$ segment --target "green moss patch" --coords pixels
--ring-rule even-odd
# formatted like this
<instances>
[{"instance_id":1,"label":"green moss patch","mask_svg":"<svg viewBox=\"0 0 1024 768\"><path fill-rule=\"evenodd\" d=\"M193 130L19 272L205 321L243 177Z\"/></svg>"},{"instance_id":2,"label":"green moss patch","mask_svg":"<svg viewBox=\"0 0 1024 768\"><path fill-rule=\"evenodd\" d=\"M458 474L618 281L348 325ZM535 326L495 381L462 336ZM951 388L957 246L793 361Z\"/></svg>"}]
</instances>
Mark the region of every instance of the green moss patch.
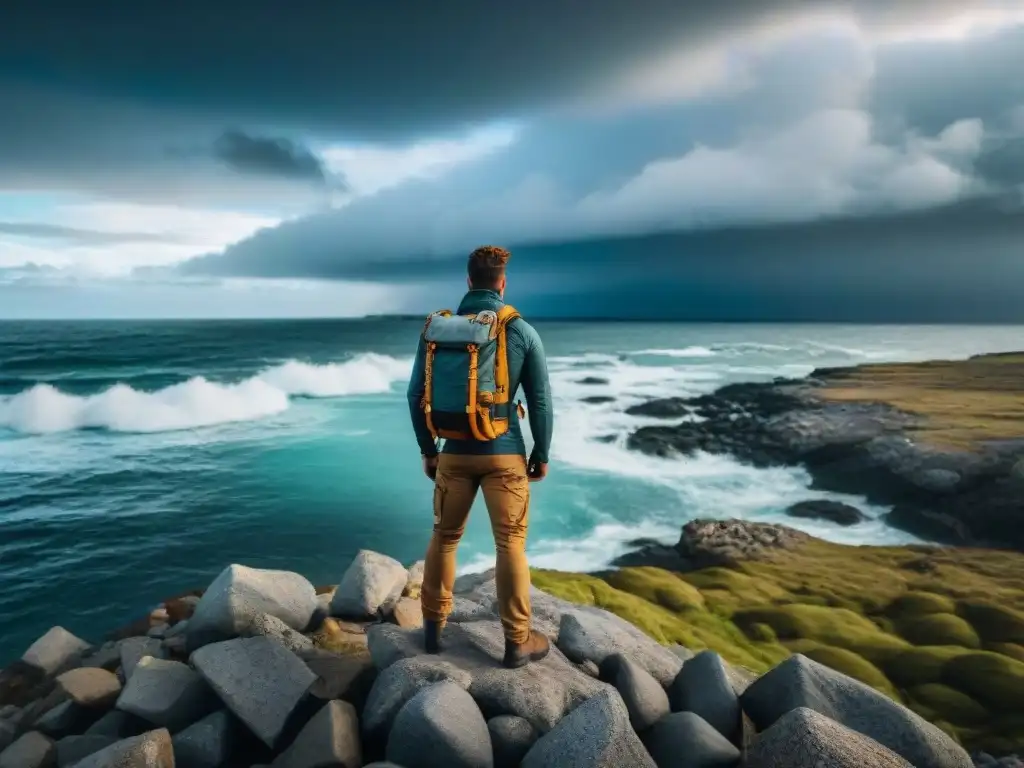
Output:
<instances>
[{"instance_id":1,"label":"green moss patch","mask_svg":"<svg viewBox=\"0 0 1024 768\"><path fill-rule=\"evenodd\" d=\"M982 639L989 642L1024 643L1024 613L1010 608L979 600L961 600L958 605L958 613L973 625Z\"/></svg>"},{"instance_id":2,"label":"green moss patch","mask_svg":"<svg viewBox=\"0 0 1024 768\"><path fill-rule=\"evenodd\" d=\"M910 591L894 600L889 609L889 613L897 617L918 616L933 614L951 614L956 612L956 602L947 596L921 591Z\"/></svg>"},{"instance_id":3,"label":"green moss patch","mask_svg":"<svg viewBox=\"0 0 1024 768\"><path fill-rule=\"evenodd\" d=\"M943 681L955 688L972 696L995 712L1024 712L1024 663L993 653L980 651L963 655L949 661L943 668Z\"/></svg>"},{"instance_id":4,"label":"green moss patch","mask_svg":"<svg viewBox=\"0 0 1024 768\"><path fill-rule=\"evenodd\" d=\"M895 622L895 626L901 636L910 642L919 645L948 645L976 649L981 648L981 640L971 625L958 616L948 613L934 613L905 617Z\"/></svg>"},{"instance_id":5,"label":"green moss patch","mask_svg":"<svg viewBox=\"0 0 1024 768\"><path fill-rule=\"evenodd\" d=\"M930 647L917 647L902 652L887 660L882 666L890 680L902 687L907 687L940 682L943 678L943 671L947 663L953 659L971 652L969 649L953 646L934 646Z\"/></svg>"},{"instance_id":6,"label":"green moss patch","mask_svg":"<svg viewBox=\"0 0 1024 768\"><path fill-rule=\"evenodd\" d=\"M931 683L915 687L907 691L909 700L922 704L935 715L935 719L944 719L957 726L976 726L983 725L992 718L988 710L972 698L951 687L936 683Z\"/></svg>"}]
</instances>

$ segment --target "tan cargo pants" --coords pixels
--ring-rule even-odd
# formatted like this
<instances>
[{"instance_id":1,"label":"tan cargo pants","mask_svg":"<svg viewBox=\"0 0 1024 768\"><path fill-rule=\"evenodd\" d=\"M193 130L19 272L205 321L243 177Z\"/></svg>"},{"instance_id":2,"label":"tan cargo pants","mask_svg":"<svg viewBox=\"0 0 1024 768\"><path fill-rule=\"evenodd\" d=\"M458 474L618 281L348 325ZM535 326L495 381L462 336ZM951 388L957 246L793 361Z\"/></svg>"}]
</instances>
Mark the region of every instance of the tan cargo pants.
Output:
<instances>
[{"instance_id":1,"label":"tan cargo pants","mask_svg":"<svg viewBox=\"0 0 1024 768\"><path fill-rule=\"evenodd\" d=\"M528 521L530 492L524 457L517 455L464 455L440 454L434 493L434 524L432 537L427 551L421 597L424 619L444 623L452 609L452 592L456 575L456 550L465 528L478 489L482 489L489 515L496 548L496 581L499 612L506 639L521 644L528 639L530 630L530 576L525 550Z\"/></svg>"}]
</instances>

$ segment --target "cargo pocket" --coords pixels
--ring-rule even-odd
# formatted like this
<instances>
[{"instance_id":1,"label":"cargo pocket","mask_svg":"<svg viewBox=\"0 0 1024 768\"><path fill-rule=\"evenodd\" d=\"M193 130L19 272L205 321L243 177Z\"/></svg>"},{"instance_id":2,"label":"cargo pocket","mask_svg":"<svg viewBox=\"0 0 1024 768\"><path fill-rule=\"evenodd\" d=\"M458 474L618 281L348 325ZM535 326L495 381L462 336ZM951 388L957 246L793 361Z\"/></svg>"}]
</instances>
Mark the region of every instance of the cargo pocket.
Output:
<instances>
[{"instance_id":1,"label":"cargo pocket","mask_svg":"<svg viewBox=\"0 0 1024 768\"><path fill-rule=\"evenodd\" d=\"M443 515L447 493L447 489L446 482L443 475L438 473L435 482L433 501L434 524L433 526L435 531L439 531L442 527Z\"/></svg>"},{"instance_id":2,"label":"cargo pocket","mask_svg":"<svg viewBox=\"0 0 1024 768\"><path fill-rule=\"evenodd\" d=\"M503 477L503 486L507 496L507 502L505 506L511 536L524 535L526 526L528 522L529 500L530 493L529 482L525 472L517 469L509 469Z\"/></svg>"}]
</instances>

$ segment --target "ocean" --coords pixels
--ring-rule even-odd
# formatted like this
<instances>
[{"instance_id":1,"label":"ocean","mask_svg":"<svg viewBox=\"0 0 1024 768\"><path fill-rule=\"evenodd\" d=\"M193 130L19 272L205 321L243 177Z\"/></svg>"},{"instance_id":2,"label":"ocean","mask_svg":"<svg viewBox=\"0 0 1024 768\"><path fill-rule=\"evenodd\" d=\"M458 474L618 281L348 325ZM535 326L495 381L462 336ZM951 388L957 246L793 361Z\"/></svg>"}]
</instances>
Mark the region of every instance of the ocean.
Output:
<instances>
[{"instance_id":1,"label":"ocean","mask_svg":"<svg viewBox=\"0 0 1024 768\"><path fill-rule=\"evenodd\" d=\"M362 547L382 551L409 564L422 557L431 529L431 486L421 473L404 395L420 321L383 319L316 321L0 322L0 665L14 659L39 635L57 623L92 641L142 615L161 599L207 583L228 563L299 571L316 584L337 583L351 557ZM718 455L662 460L631 452L623 445L630 430L650 421L625 415L625 407L651 398L709 392L726 383L805 375L816 367L893 360L947 359L1021 347L1021 328L537 322L549 356L556 419L550 476L533 487L528 551L533 565L570 570L600 569L641 536L676 541L682 524L698 515L786 522L828 539L856 543L902 543L913 539L878 520L885 511L852 497L809 490L809 475L798 469L755 469ZM784 517L783 509L798 500L828 497L856 503L872 518L851 528ZM459 553L463 571L482 570L494 562L486 514L478 502Z\"/></svg>"}]
</instances>

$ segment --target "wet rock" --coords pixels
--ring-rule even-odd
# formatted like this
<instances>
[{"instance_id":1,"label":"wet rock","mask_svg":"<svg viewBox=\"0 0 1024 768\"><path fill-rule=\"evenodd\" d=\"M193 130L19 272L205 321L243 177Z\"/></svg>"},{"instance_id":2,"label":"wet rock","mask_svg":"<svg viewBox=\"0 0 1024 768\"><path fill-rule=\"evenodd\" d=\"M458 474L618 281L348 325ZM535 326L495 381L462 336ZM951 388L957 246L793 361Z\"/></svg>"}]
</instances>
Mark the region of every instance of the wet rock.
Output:
<instances>
[{"instance_id":1,"label":"wet rock","mask_svg":"<svg viewBox=\"0 0 1024 768\"><path fill-rule=\"evenodd\" d=\"M55 626L34 642L23 654L22 661L50 675L54 675L81 662L82 657L91 649L90 644L59 626Z\"/></svg>"},{"instance_id":2,"label":"wet rock","mask_svg":"<svg viewBox=\"0 0 1024 768\"><path fill-rule=\"evenodd\" d=\"M732 768L740 763L741 752L713 727L694 712L679 712L668 715L642 736L643 743L659 768Z\"/></svg>"},{"instance_id":3,"label":"wet rock","mask_svg":"<svg viewBox=\"0 0 1024 768\"><path fill-rule=\"evenodd\" d=\"M221 768L227 764L236 741L235 723L227 711L222 710L213 713L194 723L172 737L172 743L176 764L175 768Z\"/></svg>"},{"instance_id":4,"label":"wet rock","mask_svg":"<svg viewBox=\"0 0 1024 768\"><path fill-rule=\"evenodd\" d=\"M760 731L765 731L791 710L806 707L872 739L900 755L917 768L974 768L966 752L941 730L872 688L797 653L769 671L750 686L740 699L742 707Z\"/></svg>"},{"instance_id":5,"label":"wet rock","mask_svg":"<svg viewBox=\"0 0 1024 768\"><path fill-rule=\"evenodd\" d=\"M669 699L663 687L648 673L636 664L620 654L615 654L606 658L600 666L600 679L614 686L621 696L629 714L630 722L636 732L641 733L669 714Z\"/></svg>"},{"instance_id":6,"label":"wet rock","mask_svg":"<svg viewBox=\"0 0 1024 768\"><path fill-rule=\"evenodd\" d=\"M97 710L80 706L72 701L65 701L48 710L34 722L33 727L37 730L54 739L59 739L86 730L99 715Z\"/></svg>"},{"instance_id":7,"label":"wet rock","mask_svg":"<svg viewBox=\"0 0 1024 768\"><path fill-rule=\"evenodd\" d=\"M334 768L362 768L362 751L359 733L358 717L355 709L351 704L341 701L332 701L325 705L305 726L290 746L274 762L271 768L317 768L328 765Z\"/></svg>"},{"instance_id":8,"label":"wet rock","mask_svg":"<svg viewBox=\"0 0 1024 768\"><path fill-rule=\"evenodd\" d=\"M630 725L627 709L615 689L608 688L594 696L568 714L549 732L541 737L528 752L522 762L522 768L547 768L552 765L561 768L657 768L655 763Z\"/></svg>"},{"instance_id":9,"label":"wet rock","mask_svg":"<svg viewBox=\"0 0 1024 768\"><path fill-rule=\"evenodd\" d=\"M758 738L747 753L747 768L818 768L822 766L829 768L914 768L904 758L866 736L843 726L812 710L800 707L789 712L778 720Z\"/></svg>"},{"instance_id":10,"label":"wet rock","mask_svg":"<svg viewBox=\"0 0 1024 768\"><path fill-rule=\"evenodd\" d=\"M111 641L105 643L98 649L86 656L82 662L82 667L94 667L106 670L110 672L115 672L120 665L121 660L120 645L116 642Z\"/></svg>"},{"instance_id":11,"label":"wet rock","mask_svg":"<svg viewBox=\"0 0 1024 768\"><path fill-rule=\"evenodd\" d=\"M64 691L68 698L80 706L102 708L111 706L119 695L122 687L116 676L107 670L97 667L81 667L64 673L57 678L57 684Z\"/></svg>"},{"instance_id":12,"label":"wet rock","mask_svg":"<svg viewBox=\"0 0 1024 768\"><path fill-rule=\"evenodd\" d=\"M472 682L471 674L437 657L423 656L402 659L390 665L379 674L369 694L362 715L362 730L368 742L384 743L395 719L403 706L423 689L440 682L451 682L466 690Z\"/></svg>"},{"instance_id":13,"label":"wet rock","mask_svg":"<svg viewBox=\"0 0 1024 768\"><path fill-rule=\"evenodd\" d=\"M141 718L115 708L105 714L84 732L88 735L102 735L114 737L118 739L124 739L139 735L151 729L152 725Z\"/></svg>"},{"instance_id":14,"label":"wet rock","mask_svg":"<svg viewBox=\"0 0 1024 768\"><path fill-rule=\"evenodd\" d=\"M405 567L396 560L376 552L360 550L346 571L331 601L330 612L332 616L359 618L374 616L391 599L400 595L408 580L408 573Z\"/></svg>"},{"instance_id":15,"label":"wet rock","mask_svg":"<svg viewBox=\"0 0 1024 768\"><path fill-rule=\"evenodd\" d=\"M0 753L0 768L52 768L56 763L57 754L54 742L42 734L35 731L30 731L22 736Z\"/></svg>"},{"instance_id":16,"label":"wet rock","mask_svg":"<svg viewBox=\"0 0 1024 768\"><path fill-rule=\"evenodd\" d=\"M139 663L116 703L117 708L141 718L155 726L166 728L172 732L180 730L204 717L216 708L217 702L210 688L200 675L184 663L173 661L144 657Z\"/></svg>"},{"instance_id":17,"label":"wet rock","mask_svg":"<svg viewBox=\"0 0 1024 768\"><path fill-rule=\"evenodd\" d=\"M236 637L258 617L268 614L282 621L293 630L304 631L318 606L314 587L302 576L293 572L249 568L241 565L233 564L224 570L205 591L189 622L187 637L189 652L208 643Z\"/></svg>"},{"instance_id":18,"label":"wet rock","mask_svg":"<svg viewBox=\"0 0 1024 768\"><path fill-rule=\"evenodd\" d=\"M594 386L609 385L609 380L608 378L596 376L587 376L575 382L582 385Z\"/></svg>"},{"instance_id":19,"label":"wet rock","mask_svg":"<svg viewBox=\"0 0 1024 768\"><path fill-rule=\"evenodd\" d=\"M645 402L627 408L625 412L629 415L655 418L672 419L679 418L690 414L694 409L689 400L684 398L672 397Z\"/></svg>"},{"instance_id":20,"label":"wet rock","mask_svg":"<svg viewBox=\"0 0 1024 768\"><path fill-rule=\"evenodd\" d=\"M705 650L686 662L668 690L672 712L693 712L702 718L733 744L740 745L742 738L742 715L738 697L733 686L725 663L715 651Z\"/></svg>"},{"instance_id":21,"label":"wet rock","mask_svg":"<svg viewBox=\"0 0 1024 768\"><path fill-rule=\"evenodd\" d=\"M232 712L262 741L270 748L278 748L289 719L301 703L316 678L312 671L299 658L276 642L264 637L231 640L204 646L191 655L192 662L198 671Z\"/></svg>"},{"instance_id":22,"label":"wet rock","mask_svg":"<svg viewBox=\"0 0 1024 768\"><path fill-rule=\"evenodd\" d=\"M160 728L135 737L117 742L106 748L94 753L75 764L74 768L138 768L175 768L175 761L170 734L166 729Z\"/></svg>"},{"instance_id":23,"label":"wet rock","mask_svg":"<svg viewBox=\"0 0 1024 768\"><path fill-rule=\"evenodd\" d=\"M608 404L616 401L615 396L601 395L594 395L581 398L581 402L589 404Z\"/></svg>"},{"instance_id":24,"label":"wet rock","mask_svg":"<svg viewBox=\"0 0 1024 768\"><path fill-rule=\"evenodd\" d=\"M825 520L844 526L854 525L867 519L866 515L854 506L841 502L822 499L809 500L796 503L787 508L786 515L796 518Z\"/></svg>"},{"instance_id":25,"label":"wet rock","mask_svg":"<svg viewBox=\"0 0 1024 768\"><path fill-rule=\"evenodd\" d=\"M45 696L53 686L52 679L48 677L46 672L21 660L17 660L0 671L0 706L10 706L23 707Z\"/></svg>"},{"instance_id":26,"label":"wet rock","mask_svg":"<svg viewBox=\"0 0 1024 768\"><path fill-rule=\"evenodd\" d=\"M451 682L441 682L424 689L405 704L398 714L388 740L387 759L407 768L429 768L436 765L443 765L449 768L493 768L493 753L487 724L473 699L463 688Z\"/></svg>"}]
</instances>

